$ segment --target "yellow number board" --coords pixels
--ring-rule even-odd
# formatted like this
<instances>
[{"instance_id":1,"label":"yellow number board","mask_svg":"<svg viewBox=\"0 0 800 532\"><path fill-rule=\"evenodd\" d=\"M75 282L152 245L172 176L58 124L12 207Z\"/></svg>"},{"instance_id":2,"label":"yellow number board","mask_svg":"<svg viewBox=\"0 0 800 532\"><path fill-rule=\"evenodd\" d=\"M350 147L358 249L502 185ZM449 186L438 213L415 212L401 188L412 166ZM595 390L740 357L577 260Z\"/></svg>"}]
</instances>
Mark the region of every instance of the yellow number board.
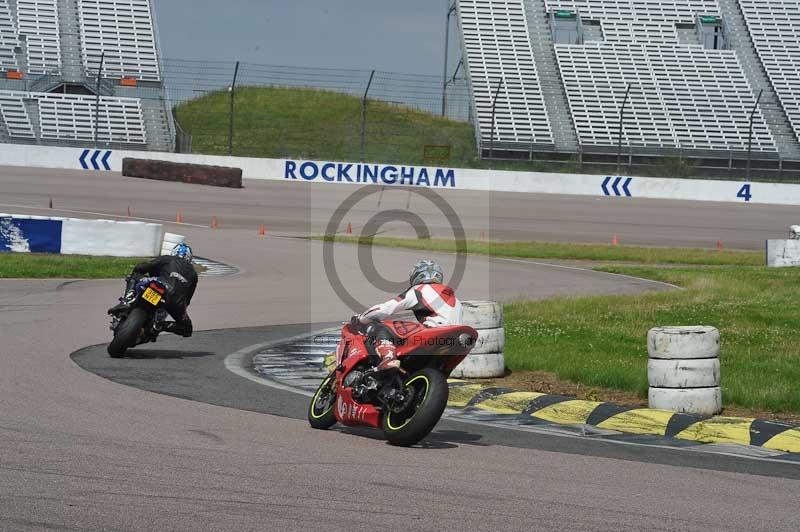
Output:
<instances>
[{"instance_id":1,"label":"yellow number board","mask_svg":"<svg viewBox=\"0 0 800 532\"><path fill-rule=\"evenodd\" d=\"M151 288L147 288L143 294L143 299L148 302L155 306L158 305L162 298L160 294L159 294Z\"/></svg>"}]
</instances>

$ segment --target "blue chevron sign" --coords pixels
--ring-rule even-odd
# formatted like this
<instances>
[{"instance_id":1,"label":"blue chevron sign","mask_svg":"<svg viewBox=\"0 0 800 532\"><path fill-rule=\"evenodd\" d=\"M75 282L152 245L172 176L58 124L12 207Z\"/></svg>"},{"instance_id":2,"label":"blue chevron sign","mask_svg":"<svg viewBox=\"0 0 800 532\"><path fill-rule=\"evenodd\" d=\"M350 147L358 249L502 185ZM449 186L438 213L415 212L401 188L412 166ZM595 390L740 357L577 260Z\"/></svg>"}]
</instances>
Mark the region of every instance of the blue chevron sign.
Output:
<instances>
[{"instance_id":1,"label":"blue chevron sign","mask_svg":"<svg viewBox=\"0 0 800 532\"><path fill-rule=\"evenodd\" d=\"M622 197L620 196L632 197L629 187L634 179L632 177L624 178L620 176L613 177L609 176L603 180L601 187L606 197L607 196L613 196ZM619 186L623 179L625 180L620 189ZM609 189L609 185L613 179L610 191Z\"/></svg>"},{"instance_id":2,"label":"blue chevron sign","mask_svg":"<svg viewBox=\"0 0 800 532\"><path fill-rule=\"evenodd\" d=\"M103 169L107 171L111 170L108 160L113 152L110 150L97 150L85 149L79 158L79 162L84 170L99 170ZM100 163L102 163L102 169L98 162L98 157L100 157ZM90 168L89 162L92 164ZM89 157L88 162L87 161L87 157ZM92 153L91 157L88 156ZM99 156L103 153L102 157Z\"/></svg>"}]
</instances>

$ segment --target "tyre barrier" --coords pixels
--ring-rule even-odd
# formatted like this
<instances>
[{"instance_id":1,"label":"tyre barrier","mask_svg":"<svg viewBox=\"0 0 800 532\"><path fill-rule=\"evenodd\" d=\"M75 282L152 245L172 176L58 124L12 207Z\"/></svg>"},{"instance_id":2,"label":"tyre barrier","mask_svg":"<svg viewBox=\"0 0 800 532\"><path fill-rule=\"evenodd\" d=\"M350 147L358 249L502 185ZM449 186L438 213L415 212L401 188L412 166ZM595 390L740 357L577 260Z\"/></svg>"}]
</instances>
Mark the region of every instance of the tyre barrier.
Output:
<instances>
[{"instance_id":1,"label":"tyre barrier","mask_svg":"<svg viewBox=\"0 0 800 532\"><path fill-rule=\"evenodd\" d=\"M469 355L452 371L451 378L493 378L502 376L505 371L504 356L503 352L505 343L503 323L503 311L501 303L490 301L463 301L462 306L462 324L475 328L479 334L478 340Z\"/></svg>"},{"instance_id":2,"label":"tyre barrier","mask_svg":"<svg viewBox=\"0 0 800 532\"><path fill-rule=\"evenodd\" d=\"M651 408L683 413L706 415L715 415L722 411L722 401L720 385L721 378L719 356L720 335L716 328L707 326L689 326L687 327L660 327L651 329L648 334L648 353L650 358L648 362L649 404Z\"/></svg>"}]
</instances>

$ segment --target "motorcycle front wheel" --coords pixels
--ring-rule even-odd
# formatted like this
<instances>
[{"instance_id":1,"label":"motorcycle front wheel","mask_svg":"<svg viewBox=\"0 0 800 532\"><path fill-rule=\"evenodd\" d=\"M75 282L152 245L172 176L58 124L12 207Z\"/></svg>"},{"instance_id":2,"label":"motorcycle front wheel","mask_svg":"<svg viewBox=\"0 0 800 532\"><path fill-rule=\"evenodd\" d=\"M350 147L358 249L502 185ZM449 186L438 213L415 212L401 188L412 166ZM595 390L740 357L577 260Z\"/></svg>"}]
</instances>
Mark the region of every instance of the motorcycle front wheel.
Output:
<instances>
[{"instance_id":1,"label":"motorcycle front wheel","mask_svg":"<svg viewBox=\"0 0 800 532\"><path fill-rule=\"evenodd\" d=\"M113 358L119 358L123 357L128 348L134 346L139 335L147 320L147 314L142 308L133 308L130 312L126 319L121 322L114 333L114 337L107 347L108 354Z\"/></svg>"},{"instance_id":2,"label":"motorcycle front wheel","mask_svg":"<svg viewBox=\"0 0 800 532\"><path fill-rule=\"evenodd\" d=\"M324 430L333 426L337 421L334 412L336 397L334 390L335 378L335 372L331 372L322 382L317 389L309 407L308 416L308 421L312 428Z\"/></svg>"},{"instance_id":3,"label":"motorcycle front wheel","mask_svg":"<svg viewBox=\"0 0 800 532\"><path fill-rule=\"evenodd\" d=\"M444 411L448 400L449 392L446 378L441 371L431 368L425 368L404 379L404 394L409 397L408 403L388 409L383 417L382 426L384 434L389 443L399 446L411 446L420 441L430 433L438 422Z\"/></svg>"}]
</instances>

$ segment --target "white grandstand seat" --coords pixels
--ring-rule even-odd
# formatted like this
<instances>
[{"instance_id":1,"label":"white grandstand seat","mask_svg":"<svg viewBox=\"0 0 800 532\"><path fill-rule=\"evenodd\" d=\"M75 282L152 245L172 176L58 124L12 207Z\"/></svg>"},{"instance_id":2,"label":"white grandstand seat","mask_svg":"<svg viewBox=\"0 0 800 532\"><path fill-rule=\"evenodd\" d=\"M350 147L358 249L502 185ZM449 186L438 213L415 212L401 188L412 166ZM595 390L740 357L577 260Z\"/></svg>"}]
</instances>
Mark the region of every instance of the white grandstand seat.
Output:
<instances>
[{"instance_id":1,"label":"white grandstand seat","mask_svg":"<svg viewBox=\"0 0 800 532\"><path fill-rule=\"evenodd\" d=\"M660 42L670 44L678 44L676 24L693 24L696 20L697 15L719 15L720 10L716 0L588 0L546 0L547 11L567 10L579 13L582 18L600 20L605 42Z\"/></svg>"},{"instance_id":2,"label":"white grandstand seat","mask_svg":"<svg viewBox=\"0 0 800 532\"><path fill-rule=\"evenodd\" d=\"M18 64L15 52L15 48L19 46L17 29L10 11L8 0L0 0L0 70L17 70Z\"/></svg>"},{"instance_id":3,"label":"white grandstand seat","mask_svg":"<svg viewBox=\"0 0 800 532\"><path fill-rule=\"evenodd\" d=\"M96 100L94 96L36 93L29 93L38 100L41 129L41 138L47 140L75 140L90 141L94 139L95 127ZM122 98L102 97L100 100L98 137L100 141L120 143L146 144L146 137L140 101L133 98Z\"/></svg>"},{"instance_id":4,"label":"white grandstand seat","mask_svg":"<svg viewBox=\"0 0 800 532\"><path fill-rule=\"evenodd\" d=\"M646 19L652 21L668 21L686 23L694 23L697 14L709 15L714 14L719 14L720 10L716 0L545 0L547 11L568 10L579 13L582 17L587 18L617 20Z\"/></svg>"},{"instance_id":5,"label":"white grandstand seat","mask_svg":"<svg viewBox=\"0 0 800 532\"><path fill-rule=\"evenodd\" d=\"M576 129L583 145L595 145L612 146L617 144L619 112L629 82L632 86L624 118L623 143L627 146L647 146L676 147L676 141L670 123L661 103L643 45L593 43L585 46L556 45L557 58Z\"/></svg>"},{"instance_id":6,"label":"white grandstand seat","mask_svg":"<svg viewBox=\"0 0 800 532\"><path fill-rule=\"evenodd\" d=\"M616 144L618 133L618 115L627 84L631 83L631 93L624 119L623 140L624 145L704 150L744 151L748 148L749 114L756 101L734 52L660 44L591 43L584 46L556 45L556 54L577 130L583 145L612 146ZM771 152L776 151L775 143L761 114L757 112L754 122L752 150Z\"/></svg>"},{"instance_id":7,"label":"white grandstand seat","mask_svg":"<svg viewBox=\"0 0 800 532\"><path fill-rule=\"evenodd\" d=\"M104 77L133 77L141 80L156 81L161 80L150 0L78 0L83 57L87 75L95 75L100 65L101 56L105 51L104 68Z\"/></svg>"},{"instance_id":8,"label":"white grandstand seat","mask_svg":"<svg viewBox=\"0 0 800 532\"><path fill-rule=\"evenodd\" d=\"M9 137L16 138L35 139L36 136L22 98L19 93L15 94L9 91L0 91L0 113L5 123L7 132Z\"/></svg>"},{"instance_id":9,"label":"white grandstand seat","mask_svg":"<svg viewBox=\"0 0 800 532\"><path fill-rule=\"evenodd\" d=\"M47 74L59 73L61 69L61 53L58 14L58 0L17 0L17 18L19 35L26 35L27 47L28 72L35 74Z\"/></svg>"},{"instance_id":10,"label":"white grandstand seat","mask_svg":"<svg viewBox=\"0 0 800 532\"><path fill-rule=\"evenodd\" d=\"M552 145L553 138L544 102L528 33L528 27L523 0L458 0L458 7L466 57L472 89L481 143L486 145L490 142L492 130L491 110L493 97L499 81L503 81L496 108L495 131L494 141L498 144L517 144L525 148L535 145Z\"/></svg>"},{"instance_id":11,"label":"white grandstand seat","mask_svg":"<svg viewBox=\"0 0 800 532\"><path fill-rule=\"evenodd\" d=\"M782 106L788 117L796 136L800 140L800 5L797 1L777 0L739 0L754 45Z\"/></svg>"}]
</instances>

